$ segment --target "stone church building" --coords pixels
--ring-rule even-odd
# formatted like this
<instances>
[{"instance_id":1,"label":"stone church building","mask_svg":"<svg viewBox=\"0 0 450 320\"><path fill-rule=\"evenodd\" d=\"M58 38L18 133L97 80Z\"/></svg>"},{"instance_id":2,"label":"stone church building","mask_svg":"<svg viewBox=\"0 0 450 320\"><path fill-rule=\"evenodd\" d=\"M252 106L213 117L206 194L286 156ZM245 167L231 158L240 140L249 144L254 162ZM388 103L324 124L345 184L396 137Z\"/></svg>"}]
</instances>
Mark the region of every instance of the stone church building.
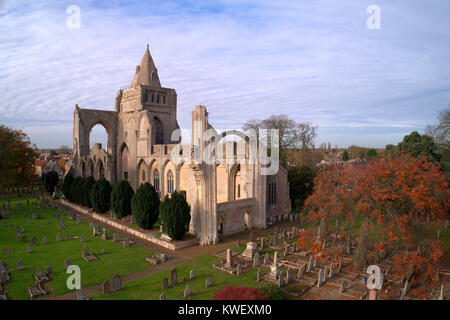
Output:
<instances>
[{"instance_id":1,"label":"stone church building","mask_svg":"<svg viewBox=\"0 0 450 320\"><path fill-rule=\"evenodd\" d=\"M199 148L205 150L211 142L205 136L208 129L217 133L208 121L208 112L204 106L197 106L192 113L192 140L197 144L181 145L178 138L174 142L171 135L179 126L177 120L177 95L175 90L161 86L158 71L151 56L147 44L147 49L135 72L134 78L129 88L119 90L116 96L114 111L87 109L76 106L74 113L72 170L76 176L93 176L96 180L103 176L113 184L123 179L127 179L135 190L142 183L147 181L154 185L162 198L176 190L183 193L191 207L190 232L198 237L201 244L216 244L221 236L235 233L251 228L265 228L269 224L288 217L290 210L289 188L286 170L280 167L274 175L261 174L262 165L259 160L251 161L249 141L244 132L236 131L228 132L227 136L235 136L236 140L217 142L217 153L227 156L216 156L216 150L212 150L213 157L220 158L214 163L193 160ZM108 137L107 145L104 150L98 142L90 150L90 132L96 124L101 124L106 130ZM181 160L174 161L174 155L182 155Z\"/></svg>"}]
</instances>

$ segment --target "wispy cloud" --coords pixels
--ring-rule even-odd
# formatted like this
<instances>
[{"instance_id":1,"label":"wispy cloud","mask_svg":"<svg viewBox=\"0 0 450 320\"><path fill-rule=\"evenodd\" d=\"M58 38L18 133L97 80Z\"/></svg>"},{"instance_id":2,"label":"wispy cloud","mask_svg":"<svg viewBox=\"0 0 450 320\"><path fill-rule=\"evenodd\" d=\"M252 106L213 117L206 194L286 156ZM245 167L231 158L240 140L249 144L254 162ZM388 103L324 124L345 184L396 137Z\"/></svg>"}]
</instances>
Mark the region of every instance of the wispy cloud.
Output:
<instances>
[{"instance_id":1,"label":"wispy cloud","mask_svg":"<svg viewBox=\"0 0 450 320\"><path fill-rule=\"evenodd\" d=\"M131 82L135 67L144 53L147 36L163 85L178 90L178 121L182 127L190 127L192 109L199 103L207 106L212 124L219 128L239 128L249 118L264 118L272 114L286 113L297 121L309 121L319 126L319 141L329 141L340 146L358 144L382 147L388 143L397 143L403 135L413 130L420 130L435 119L438 110L450 103L450 46L448 42L450 31L450 0L437 0L432 2L399 0L337 1L314 0L277 2L265 0L232 1L147 1L39 1L6 1L0 8L0 123L23 128L40 147L53 147L72 143L73 106L113 110L115 91ZM367 30L366 25L366 8L374 3L381 7L382 30ZM66 27L66 7L77 4L81 10L81 30L71 30Z\"/></svg>"}]
</instances>

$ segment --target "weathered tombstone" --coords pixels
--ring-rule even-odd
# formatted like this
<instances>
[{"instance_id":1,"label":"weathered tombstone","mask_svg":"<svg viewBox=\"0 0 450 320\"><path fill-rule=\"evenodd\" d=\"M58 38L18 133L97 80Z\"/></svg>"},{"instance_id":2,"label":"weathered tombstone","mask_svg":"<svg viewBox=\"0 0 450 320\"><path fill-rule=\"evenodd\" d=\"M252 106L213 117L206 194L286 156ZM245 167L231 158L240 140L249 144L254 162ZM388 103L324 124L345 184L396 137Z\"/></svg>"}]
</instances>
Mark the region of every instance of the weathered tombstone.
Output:
<instances>
[{"instance_id":1,"label":"weathered tombstone","mask_svg":"<svg viewBox=\"0 0 450 320\"><path fill-rule=\"evenodd\" d=\"M278 278L278 288L280 288L284 286L284 277L283 272L281 272Z\"/></svg>"},{"instance_id":2,"label":"weathered tombstone","mask_svg":"<svg viewBox=\"0 0 450 320\"><path fill-rule=\"evenodd\" d=\"M24 269L24 265L22 261L18 261L20 262L17 262L17 271L25 270Z\"/></svg>"},{"instance_id":3,"label":"weathered tombstone","mask_svg":"<svg viewBox=\"0 0 450 320\"><path fill-rule=\"evenodd\" d=\"M172 269L170 273L170 284L171 286L175 286L177 283L177 271L176 269Z\"/></svg>"},{"instance_id":4,"label":"weathered tombstone","mask_svg":"<svg viewBox=\"0 0 450 320\"><path fill-rule=\"evenodd\" d=\"M58 233L56 237L56 241L58 242L62 241L62 237L60 233Z\"/></svg>"},{"instance_id":5,"label":"weathered tombstone","mask_svg":"<svg viewBox=\"0 0 450 320\"><path fill-rule=\"evenodd\" d=\"M265 253L263 263L265 265L269 265L270 263L270 262L269 258L270 260L269 255L266 251L266 255Z\"/></svg>"},{"instance_id":6,"label":"weathered tombstone","mask_svg":"<svg viewBox=\"0 0 450 320\"><path fill-rule=\"evenodd\" d=\"M32 222L30 218L28 218L27 221L28 224L31 224Z\"/></svg>"},{"instance_id":7,"label":"weathered tombstone","mask_svg":"<svg viewBox=\"0 0 450 320\"><path fill-rule=\"evenodd\" d=\"M236 247L240 248L239 247L241 246L239 238L236 242Z\"/></svg>"},{"instance_id":8,"label":"weathered tombstone","mask_svg":"<svg viewBox=\"0 0 450 320\"><path fill-rule=\"evenodd\" d=\"M106 250L107 249L103 248L102 247L101 254L106 254Z\"/></svg>"},{"instance_id":9,"label":"weathered tombstone","mask_svg":"<svg viewBox=\"0 0 450 320\"><path fill-rule=\"evenodd\" d=\"M303 277L303 276L305 265L303 265L299 268L297 276L297 280L301 280Z\"/></svg>"},{"instance_id":10,"label":"weathered tombstone","mask_svg":"<svg viewBox=\"0 0 450 320\"><path fill-rule=\"evenodd\" d=\"M319 270L318 277L317 287L321 287L322 285L323 274L323 270L322 268Z\"/></svg>"},{"instance_id":11,"label":"weathered tombstone","mask_svg":"<svg viewBox=\"0 0 450 320\"><path fill-rule=\"evenodd\" d=\"M242 274L242 267L240 263L239 262L236 268L236 273L238 276Z\"/></svg>"},{"instance_id":12,"label":"weathered tombstone","mask_svg":"<svg viewBox=\"0 0 450 320\"><path fill-rule=\"evenodd\" d=\"M211 286L212 284L211 278L209 277L208 277L205 282L205 287L207 288Z\"/></svg>"},{"instance_id":13,"label":"weathered tombstone","mask_svg":"<svg viewBox=\"0 0 450 320\"><path fill-rule=\"evenodd\" d=\"M162 290L166 289L167 287L168 289L168 280L165 276L162 280Z\"/></svg>"},{"instance_id":14,"label":"weathered tombstone","mask_svg":"<svg viewBox=\"0 0 450 320\"><path fill-rule=\"evenodd\" d=\"M113 235L113 242L115 242L115 243L119 241L118 239L118 235L119 234L115 233Z\"/></svg>"},{"instance_id":15,"label":"weathered tombstone","mask_svg":"<svg viewBox=\"0 0 450 320\"><path fill-rule=\"evenodd\" d=\"M26 253L31 253L32 251L31 245L27 245L26 248Z\"/></svg>"},{"instance_id":16,"label":"weathered tombstone","mask_svg":"<svg viewBox=\"0 0 450 320\"><path fill-rule=\"evenodd\" d=\"M80 237L80 241L83 242L85 242L85 238L84 235L81 235Z\"/></svg>"},{"instance_id":17,"label":"weathered tombstone","mask_svg":"<svg viewBox=\"0 0 450 320\"><path fill-rule=\"evenodd\" d=\"M81 218L79 214L77 214L76 217L76 223L79 224L81 223Z\"/></svg>"},{"instance_id":18,"label":"weathered tombstone","mask_svg":"<svg viewBox=\"0 0 450 320\"><path fill-rule=\"evenodd\" d=\"M21 233L22 232L18 231L16 233L16 238L20 238L21 237ZM6 221L5 220L5 222L6 222Z\"/></svg>"},{"instance_id":19,"label":"weathered tombstone","mask_svg":"<svg viewBox=\"0 0 450 320\"><path fill-rule=\"evenodd\" d=\"M278 244L278 237L277 226L275 226L274 235L273 242L273 246L277 246Z\"/></svg>"},{"instance_id":20,"label":"weathered tombstone","mask_svg":"<svg viewBox=\"0 0 450 320\"><path fill-rule=\"evenodd\" d=\"M69 240L70 238L69 234L67 233L65 233L65 240Z\"/></svg>"},{"instance_id":21,"label":"weathered tombstone","mask_svg":"<svg viewBox=\"0 0 450 320\"><path fill-rule=\"evenodd\" d=\"M232 252L230 248L228 248L227 251L226 255L226 259L225 268L230 269L231 269L232 265Z\"/></svg>"},{"instance_id":22,"label":"weathered tombstone","mask_svg":"<svg viewBox=\"0 0 450 320\"><path fill-rule=\"evenodd\" d=\"M195 271L193 270L190 271L189 279L191 280L195 278Z\"/></svg>"},{"instance_id":23,"label":"weathered tombstone","mask_svg":"<svg viewBox=\"0 0 450 320\"><path fill-rule=\"evenodd\" d=\"M71 261L72 260L69 259L65 260L65 266L66 270L70 265L72 265Z\"/></svg>"},{"instance_id":24,"label":"weathered tombstone","mask_svg":"<svg viewBox=\"0 0 450 320\"><path fill-rule=\"evenodd\" d=\"M109 281L104 281L102 286L103 294L108 294L110 291L110 285Z\"/></svg>"},{"instance_id":25,"label":"weathered tombstone","mask_svg":"<svg viewBox=\"0 0 450 320\"><path fill-rule=\"evenodd\" d=\"M327 266L324 268L323 279L324 282L328 280L329 271Z\"/></svg>"},{"instance_id":26,"label":"weathered tombstone","mask_svg":"<svg viewBox=\"0 0 450 320\"><path fill-rule=\"evenodd\" d=\"M286 273L286 284L288 284L292 282L292 272L290 268L289 267Z\"/></svg>"},{"instance_id":27,"label":"weathered tombstone","mask_svg":"<svg viewBox=\"0 0 450 320\"><path fill-rule=\"evenodd\" d=\"M440 294L438 300L443 300L445 299L444 294L444 284L441 285Z\"/></svg>"},{"instance_id":28,"label":"weathered tombstone","mask_svg":"<svg viewBox=\"0 0 450 320\"><path fill-rule=\"evenodd\" d=\"M273 265L277 266L278 264L278 253L276 250L274 253Z\"/></svg>"},{"instance_id":29,"label":"weathered tombstone","mask_svg":"<svg viewBox=\"0 0 450 320\"><path fill-rule=\"evenodd\" d=\"M249 259L253 259L254 255L257 251L257 246L255 242L248 242L245 251L241 255Z\"/></svg>"},{"instance_id":30,"label":"weathered tombstone","mask_svg":"<svg viewBox=\"0 0 450 320\"><path fill-rule=\"evenodd\" d=\"M90 256L89 250L87 245L85 245L84 248L83 256L86 257Z\"/></svg>"},{"instance_id":31,"label":"weathered tombstone","mask_svg":"<svg viewBox=\"0 0 450 320\"><path fill-rule=\"evenodd\" d=\"M265 237L262 237L260 240L260 245L261 249L265 248L266 245L265 240L266 240Z\"/></svg>"},{"instance_id":32,"label":"weathered tombstone","mask_svg":"<svg viewBox=\"0 0 450 320\"><path fill-rule=\"evenodd\" d=\"M124 240L124 247L127 248L130 246L129 243L129 241L126 237Z\"/></svg>"},{"instance_id":33,"label":"weathered tombstone","mask_svg":"<svg viewBox=\"0 0 450 320\"><path fill-rule=\"evenodd\" d=\"M166 300L166 295L165 294L161 294L160 296L160 300Z\"/></svg>"},{"instance_id":34,"label":"weathered tombstone","mask_svg":"<svg viewBox=\"0 0 450 320\"><path fill-rule=\"evenodd\" d=\"M346 282L345 280L341 282L340 290L340 294L343 294L341 293L345 292L346 288Z\"/></svg>"},{"instance_id":35,"label":"weathered tombstone","mask_svg":"<svg viewBox=\"0 0 450 320\"><path fill-rule=\"evenodd\" d=\"M259 252L256 252L254 256L253 265L254 268L258 267L260 264L260 259Z\"/></svg>"},{"instance_id":36,"label":"weathered tombstone","mask_svg":"<svg viewBox=\"0 0 450 320\"><path fill-rule=\"evenodd\" d=\"M36 237L32 237L31 242L33 246L37 246L37 241Z\"/></svg>"},{"instance_id":37,"label":"weathered tombstone","mask_svg":"<svg viewBox=\"0 0 450 320\"><path fill-rule=\"evenodd\" d=\"M258 269L257 272L257 280L256 278L257 282L260 282L262 279L262 273L261 269Z\"/></svg>"},{"instance_id":38,"label":"weathered tombstone","mask_svg":"<svg viewBox=\"0 0 450 320\"><path fill-rule=\"evenodd\" d=\"M284 256L288 256L289 254L288 245L286 245L284 251Z\"/></svg>"},{"instance_id":39,"label":"weathered tombstone","mask_svg":"<svg viewBox=\"0 0 450 320\"><path fill-rule=\"evenodd\" d=\"M121 289L122 285L122 281L120 275L114 275L112 279L113 289L115 291L117 291Z\"/></svg>"},{"instance_id":40,"label":"weathered tombstone","mask_svg":"<svg viewBox=\"0 0 450 320\"><path fill-rule=\"evenodd\" d=\"M187 285L184 291L184 298L190 297L191 295L191 287L188 285Z\"/></svg>"},{"instance_id":41,"label":"weathered tombstone","mask_svg":"<svg viewBox=\"0 0 450 320\"><path fill-rule=\"evenodd\" d=\"M335 275L334 274L333 264L330 264L329 270L329 274L328 277L331 278Z\"/></svg>"}]
</instances>

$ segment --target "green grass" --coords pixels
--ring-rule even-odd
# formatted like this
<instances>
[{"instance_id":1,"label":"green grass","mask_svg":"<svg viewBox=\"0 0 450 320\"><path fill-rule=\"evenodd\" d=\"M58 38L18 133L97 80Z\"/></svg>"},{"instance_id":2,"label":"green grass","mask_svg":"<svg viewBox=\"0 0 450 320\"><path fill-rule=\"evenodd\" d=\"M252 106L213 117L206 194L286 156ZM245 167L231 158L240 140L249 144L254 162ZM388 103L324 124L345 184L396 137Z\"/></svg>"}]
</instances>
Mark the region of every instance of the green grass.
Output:
<instances>
[{"instance_id":1,"label":"green grass","mask_svg":"<svg viewBox=\"0 0 450 320\"><path fill-rule=\"evenodd\" d=\"M94 238L89 230L89 222L83 220L79 225L62 215L66 230L57 229L58 222L56 215L58 209L39 209L35 206L32 212L39 212L42 218L38 220L32 220L32 224L27 223L24 213L31 219L30 207L26 207L26 198L22 197L18 200L11 200L11 208L21 201L24 209L18 211L11 209L11 214L15 213L15 219L10 216L0 220L0 258L7 266L11 279L7 287L7 294L12 299L30 299L26 288L34 283L33 276L39 267L44 271L47 266L51 266L54 273L49 285L54 295L61 295L70 291L65 284L70 275L65 272L65 260L70 259L74 265L78 265L81 270L81 287L86 287L99 284L106 280L110 280L115 273L124 276L151 267L144 259L155 252L143 246L136 245L126 249L119 243L113 243L112 240L103 241L98 237ZM98 257L98 261L86 262L82 257L83 249L85 245L89 246L89 251ZM61 242L56 242L56 236L59 232L64 239L66 231L71 237L85 235L85 243L77 239L65 240ZM16 238L16 233L11 224L15 225L19 228L24 225L27 243L23 243L21 239ZM26 245L31 243L32 236L36 237L39 245L32 248L32 254L26 254ZM25 270L17 271L17 261L23 261ZM14 254L8 254L4 252L5 248L14 248ZM47 236L47 245L41 245L43 236ZM2 226L5 219L8 223L8 227ZM102 256L101 252L104 247L107 253ZM55 217L50 216L53 211L55 213ZM47 221L51 222L47 226Z\"/></svg>"},{"instance_id":2,"label":"green grass","mask_svg":"<svg viewBox=\"0 0 450 320\"><path fill-rule=\"evenodd\" d=\"M176 266L179 282L184 277L189 278L190 270L195 270L196 278L176 285L176 286L162 290L162 280L165 276L170 280L170 270L165 270L143 278L124 284L121 290L104 295L101 293L92 294L89 298L101 300L159 300L160 294L165 293L168 300L178 300L183 299L184 291L188 283L192 290L192 294L189 300L207 300L211 299L214 293L229 285L236 286L261 287L266 284L256 282L256 269L250 270L239 276L231 275L213 268L212 264L220 262L220 258L210 255L206 255L197 257L189 261L180 264ZM212 281L212 286L205 289L205 281L209 276Z\"/></svg>"}]
</instances>

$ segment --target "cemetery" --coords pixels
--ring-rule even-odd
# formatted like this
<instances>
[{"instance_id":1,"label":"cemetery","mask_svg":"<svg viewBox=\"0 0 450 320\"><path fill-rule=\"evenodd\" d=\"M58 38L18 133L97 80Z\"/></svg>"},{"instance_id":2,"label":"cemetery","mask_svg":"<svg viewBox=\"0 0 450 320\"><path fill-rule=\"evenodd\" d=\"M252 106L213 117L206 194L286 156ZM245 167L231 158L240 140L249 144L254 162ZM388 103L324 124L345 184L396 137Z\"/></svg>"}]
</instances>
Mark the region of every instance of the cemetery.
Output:
<instances>
[{"instance_id":1,"label":"cemetery","mask_svg":"<svg viewBox=\"0 0 450 320\"><path fill-rule=\"evenodd\" d=\"M2 273L5 266L8 275L2 283L1 294L10 299L28 299L43 296L57 296L71 291L66 287L67 276L66 269L68 265L74 264L80 266L83 274L81 278L81 287L87 287L99 284L117 274L124 276L151 267L145 258L156 253L149 248L135 244L126 248L119 241L124 241L123 236L115 235L117 243L113 241L113 235L108 233L108 240L101 240L101 236L97 237L93 236L90 223L76 215L75 219L64 210L60 209L50 201L43 200L37 193L34 197L28 196L1 198L0 205L2 212L0 235L0 259L2 263Z\"/></svg>"}]
</instances>

